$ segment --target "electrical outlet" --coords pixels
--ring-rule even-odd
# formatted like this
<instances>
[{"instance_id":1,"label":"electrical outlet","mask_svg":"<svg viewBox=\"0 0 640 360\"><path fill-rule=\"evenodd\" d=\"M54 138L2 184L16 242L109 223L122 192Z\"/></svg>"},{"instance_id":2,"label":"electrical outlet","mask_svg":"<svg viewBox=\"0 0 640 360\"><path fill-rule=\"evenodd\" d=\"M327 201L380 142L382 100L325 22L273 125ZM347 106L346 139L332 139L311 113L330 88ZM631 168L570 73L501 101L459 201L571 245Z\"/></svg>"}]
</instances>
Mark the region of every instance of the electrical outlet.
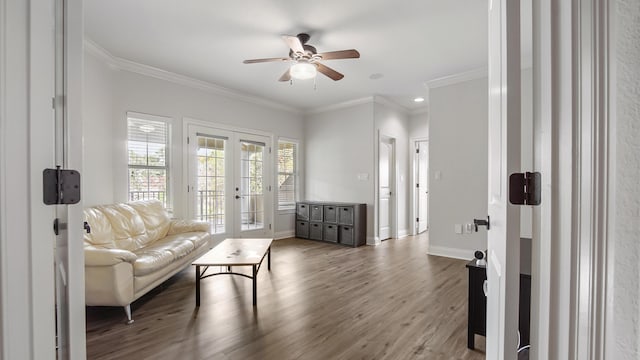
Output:
<instances>
[{"instance_id":1,"label":"electrical outlet","mask_svg":"<svg viewBox=\"0 0 640 360\"><path fill-rule=\"evenodd\" d=\"M469 223L465 224L465 232L469 234L473 233L474 231L474 224L472 223Z\"/></svg>"},{"instance_id":2,"label":"electrical outlet","mask_svg":"<svg viewBox=\"0 0 640 360\"><path fill-rule=\"evenodd\" d=\"M457 234L463 234L463 229L462 224L455 224L454 227L454 232Z\"/></svg>"}]
</instances>

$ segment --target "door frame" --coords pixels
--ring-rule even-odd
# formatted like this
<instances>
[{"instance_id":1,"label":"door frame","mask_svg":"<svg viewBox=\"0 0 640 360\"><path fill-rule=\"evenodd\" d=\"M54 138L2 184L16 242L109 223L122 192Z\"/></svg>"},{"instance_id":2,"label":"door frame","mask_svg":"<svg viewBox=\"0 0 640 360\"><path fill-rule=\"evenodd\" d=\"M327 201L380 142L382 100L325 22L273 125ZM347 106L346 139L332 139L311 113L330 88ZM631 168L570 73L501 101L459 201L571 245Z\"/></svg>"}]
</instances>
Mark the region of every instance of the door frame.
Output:
<instances>
[{"instance_id":1,"label":"door frame","mask_svg":"<svg viewBox=\"0 0 640 360\"><path fill-rule=\"evenodd\" d=\"M411 194L410 201L409 221L412 225L410 234L415 236L417 233L417 225L414 219L416 218L419 211L417 209L419 205L415 190L417 182L416 178L417 176L418 163L415 155L417 141L418 142L426 141L428 144L429 140L428 137L419 137L415 138L410 138L409 143L409 153L412 160L411 161L410 175L411 179L410 186L411 186L410 190ZM428 215L430 210L427 210ZM428 231L428 224L427 226L427 233Z\"/></svg>"},{"instance_id":2,"label":"door frame","mask_svg":"<svg viewBox=\"0 0 640 360\"><path fill-rule=\"evenodd\" d=\"M542 0L533 2L534 70L534 169L542 173L542 202L533 212L531 340L532 344L532 358L600 359L614 357L613 290L614 265L613 248L615 161L615 13L615 2L611 0L575 0L571 2ZM552 239L566 239L561 242Z\"/></svg>"},{"instance_id":3,"label":"door frame","mask_svg":"<svg viewBox=\"0 0 640 360\"><path fill-rule=\"evenodd\" d=\"M46 207L42 201L42 172L45 167L52 167L53 139L45 139L36 129L52 129L53 63L53 2L46 0L0 0L2 19L0 23L0 53L7 55L0 57L0 199L0 256L1 356L8 359L55 358L55 295L53 279L53 250L54 238L51 226L53 219L53 206ZM82 172L82 157L83 13L82 0L67 0L66 14L67 58L67 73L66 77L68 133L68 166ZM82 202L68 207L69 269L66 275L69 310L69 336L68 353L71 358L86 358L84 282L84 253L82 229ZM31 146L41 140L46 146Z\"/></svg>"},{"instance_id":4,"label":"door frame","mask_svg":"<svg viewBox=\"0 0 640 360\"><path fill-rule=\"evenodd\" d=\"M181 192L182 196L181 204L186 216L190 216L192 211L189 206L189 196L187 188L189 186L189 146L188 142L189 130L190 125L232 132L249 134L267 137L270 141L271 153L267 153L270 168L265 185L271 188L266 197L269 197L270 205L265 208L265 215L269 214L271 229L266 229L272 238L275 233L275 218L277 203L275 200L275 187L277 172L274 168L275 164L274 157L277 152L277 147L274 147L274 143L275 136L271 133L259 130L238 127L230 125L191 118L183 117L182 128L182 163L183 188Z\"/></svg>"},{"instance_id":5,"label":"door frame","mask_svg":"<svg viewBox=\"0 0 640 360\"><path fill-rule=\"evenodd\" d=\"M375 175L374 184L375 190L374 199L375 203L374 210L374 241L376 245L381 243L379 232L379 201L380 197L379 184L380 169L379 168L379 149L380 143L383 139L387 139L391 141L393 148L391 159L392 169L390 169L390 187L392 192L390 202L390 239L398 239L398 211L397 196L398 190L397 186L398 182L397 159L397 140L395 136L386 134L379 130L375 145L375 158L374 162L375 168Z\"/></svg>"}]
</instances>

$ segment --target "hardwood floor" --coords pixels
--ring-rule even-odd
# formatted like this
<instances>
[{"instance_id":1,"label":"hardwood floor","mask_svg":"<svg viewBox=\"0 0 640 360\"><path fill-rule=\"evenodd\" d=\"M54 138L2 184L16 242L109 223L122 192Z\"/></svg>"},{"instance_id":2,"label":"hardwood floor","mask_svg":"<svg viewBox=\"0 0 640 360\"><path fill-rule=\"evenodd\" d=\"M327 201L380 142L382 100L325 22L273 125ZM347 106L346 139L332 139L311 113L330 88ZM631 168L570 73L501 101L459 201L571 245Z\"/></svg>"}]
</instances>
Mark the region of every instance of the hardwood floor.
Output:
<instances>
[{"instance_id":1,"label":"hardwood floor","mask_svg":"<svg viewBox=\"0 0 640 360\"><path fill-rule=\"evenodd\" d=\"M467 350L467 273L465 261L426 255L427 236L421 236L385 241L382 245L350 248L307 240L291 239L275 241L272 250L272 265L270 273L265 265L258 274L258 307L252 308L251 280L235 276L221 276L204 279L201 284L201 305L198 311L195 307L195 277L193 267L187 268L131 305L135 322L127 327L122 308L87 307L87 354L89 359L323 359L484 359L484 338L476 335L476 351Z\"/></svg>"}]
</instances>

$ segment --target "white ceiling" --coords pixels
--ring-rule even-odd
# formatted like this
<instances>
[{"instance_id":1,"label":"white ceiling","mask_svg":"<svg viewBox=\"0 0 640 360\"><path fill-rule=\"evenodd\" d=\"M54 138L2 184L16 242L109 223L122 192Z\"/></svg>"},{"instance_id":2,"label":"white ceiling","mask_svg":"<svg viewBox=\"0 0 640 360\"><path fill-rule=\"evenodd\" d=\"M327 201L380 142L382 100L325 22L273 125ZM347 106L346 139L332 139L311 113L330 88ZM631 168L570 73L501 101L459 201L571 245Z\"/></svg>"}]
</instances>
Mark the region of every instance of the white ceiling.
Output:
<instances>
[{"instance_id":1,"label":"white ceiling","mask_svg":"<svg viewBox=\"0 0 640 360\"><path fill-rule=\"evenodd\" d=\"M413 97L426 95L425 82L432 79L485 67L487 63L487 0L225 0L85 0L85 25L87 37L115 56L212 83L217 85L303 110L312 109L380 94L409 109L416 109L426 105L413 103ZM344 79L335 82L319 74L315 91L312 81L277 82L290 63L242 64L243 59L288 56L288 49L279 35L285 34L294 35L300 32L311 33L310 43L321 52L356 48L361 54L361 59L331 60L323 63L346 75ZM371 74L383 74L382 78L375 80L370 79Z\"/></svg>"}]
</instances>

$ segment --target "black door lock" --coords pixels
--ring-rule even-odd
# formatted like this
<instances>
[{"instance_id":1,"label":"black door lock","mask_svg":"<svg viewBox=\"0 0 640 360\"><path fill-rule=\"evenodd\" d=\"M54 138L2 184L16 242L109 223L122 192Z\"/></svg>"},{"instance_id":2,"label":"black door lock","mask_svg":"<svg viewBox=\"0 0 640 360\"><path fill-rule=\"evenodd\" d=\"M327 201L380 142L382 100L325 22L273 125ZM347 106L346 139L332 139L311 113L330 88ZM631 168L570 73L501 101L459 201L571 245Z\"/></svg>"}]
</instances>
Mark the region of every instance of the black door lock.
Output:
<instances>
[{"instance_id":1,"label":"black door lock","mask_svg":"<svg viewBox=\"0 0 640 360\"><path fill-rule=\"evenodd\" d=\"M475 232L478 232L478 226L486 226L488 231L489 229L490 231L490 218L488 215L486 220L480 219L476 219L472 220L474 221Z\"/></svg>"}]
</instances>

